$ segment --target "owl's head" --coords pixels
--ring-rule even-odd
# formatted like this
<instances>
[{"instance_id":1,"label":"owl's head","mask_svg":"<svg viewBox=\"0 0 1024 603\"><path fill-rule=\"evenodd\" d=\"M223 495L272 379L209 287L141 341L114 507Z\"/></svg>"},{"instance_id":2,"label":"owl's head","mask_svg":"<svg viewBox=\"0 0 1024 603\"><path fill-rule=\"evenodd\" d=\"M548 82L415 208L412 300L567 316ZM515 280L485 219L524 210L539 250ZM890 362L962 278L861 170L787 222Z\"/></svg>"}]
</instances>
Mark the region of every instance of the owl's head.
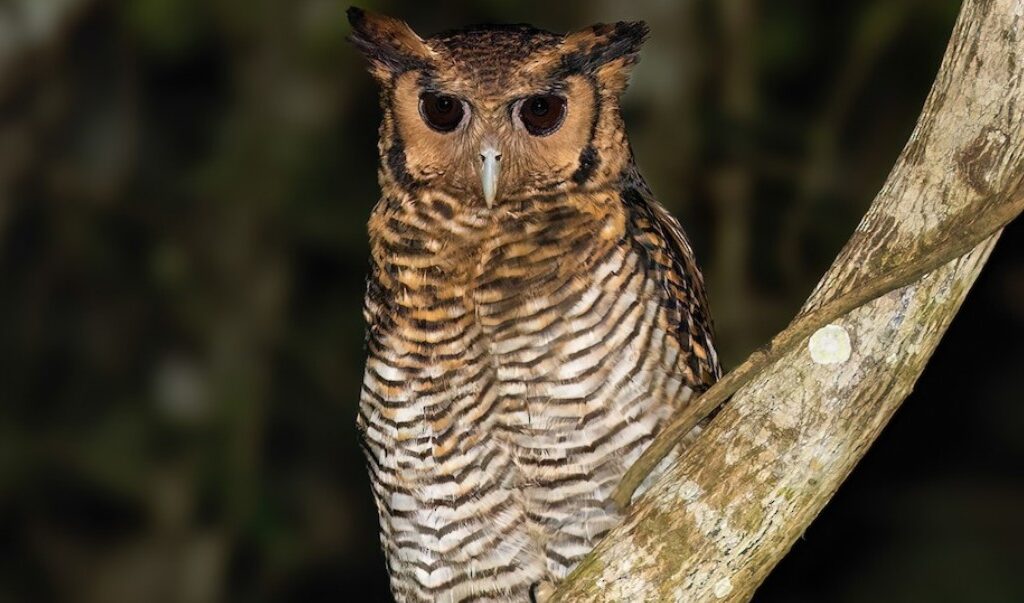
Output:
<instances>
[{"instance_id":1,"label":"owl's head","mask_svg":"<svg viewBox=\"0 0 1024 603\"><path fill-rule=\"evenodd\" d=\"M649 28L642 22L602 24L562 36L523 25L473 27L421 38L404 22L351 7L348 13L353 29L351 40L370 62L370 71L380 85L384 114L380 142L382 183L412 192L419 189L433 190L492 206L505 200L602 187L618 178L631 159L618 102Z\"/></svg>"}]
</instances>

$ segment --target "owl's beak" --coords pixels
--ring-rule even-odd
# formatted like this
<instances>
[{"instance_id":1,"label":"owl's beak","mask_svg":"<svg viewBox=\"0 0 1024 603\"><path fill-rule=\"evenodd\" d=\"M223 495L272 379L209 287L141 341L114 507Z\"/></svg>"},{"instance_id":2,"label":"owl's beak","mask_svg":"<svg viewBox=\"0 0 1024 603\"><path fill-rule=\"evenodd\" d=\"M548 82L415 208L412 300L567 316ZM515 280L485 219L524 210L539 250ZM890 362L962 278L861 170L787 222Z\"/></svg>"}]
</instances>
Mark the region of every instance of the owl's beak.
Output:
<instances>
[{"instance_id":1,"label":"owl's beak","mask_svg":"<svg viewBox=\"0 0 1024 603\"><path fill-rule=\"evenodd\" d=\"M497 194L498 183L500 174L500 163L502 155L495 145L486 142L481 148L479 157L481 162L480 169L480 174L484 199L488 207L492 207Z\"/></svg>"}]
</instances>

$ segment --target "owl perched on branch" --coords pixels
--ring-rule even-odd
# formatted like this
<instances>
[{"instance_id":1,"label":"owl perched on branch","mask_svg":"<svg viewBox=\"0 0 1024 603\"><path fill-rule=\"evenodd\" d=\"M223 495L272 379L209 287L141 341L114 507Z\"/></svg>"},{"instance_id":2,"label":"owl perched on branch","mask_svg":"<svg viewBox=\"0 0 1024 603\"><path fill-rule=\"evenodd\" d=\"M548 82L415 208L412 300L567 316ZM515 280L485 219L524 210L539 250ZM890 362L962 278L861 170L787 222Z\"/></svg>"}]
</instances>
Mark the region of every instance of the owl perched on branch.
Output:
<instances>
[{"instance_id":1,"label":"owl perched on branch","mask_svg":"<svg viewBox=\"0 0 1024 603\"><path fill-rule=\"evenodd\" d=\"M364 54L381 89L380 171L381 198L370 217L371 264L366 301L368 354L359 415L393 593L398 601L528 601L561 580L619 519L608 499L616 483L673 412L720 376L702 279L683 229L654 198L636 168L618 103L649 28L641 22L598 25L564 36L522 25L472 27L421 38L401 21L352 8L352 42Z\"/></svg>"}]
</instances>

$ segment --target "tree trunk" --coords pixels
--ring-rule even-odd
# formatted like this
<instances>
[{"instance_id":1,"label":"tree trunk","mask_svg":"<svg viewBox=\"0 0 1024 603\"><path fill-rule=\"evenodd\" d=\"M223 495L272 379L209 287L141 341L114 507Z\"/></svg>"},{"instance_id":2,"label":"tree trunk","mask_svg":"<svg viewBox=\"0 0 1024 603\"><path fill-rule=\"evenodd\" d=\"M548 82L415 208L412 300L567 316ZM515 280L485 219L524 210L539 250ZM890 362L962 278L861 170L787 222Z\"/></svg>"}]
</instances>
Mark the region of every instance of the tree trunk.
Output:
<instances>
[{"instance_id":1,"label":"tree trunk","mask_svg":"<svg viewBox=\"0 0 1024 603\"><path fill-rule=\"evenodd\" d=\"M989 255L998 235L993 235L965 255L904 286L852 310L768 366L742 387L687 451L629 511L623 523L613 531L559 588L555 601L746 601L833 495L912 388ZM800 316L863 287L944 244L953 243L983 218L1019 202L1024 162L1024 0L966 0L941 67L914 133L863 221L807 302Z\"/></svg>"}]
</instances>

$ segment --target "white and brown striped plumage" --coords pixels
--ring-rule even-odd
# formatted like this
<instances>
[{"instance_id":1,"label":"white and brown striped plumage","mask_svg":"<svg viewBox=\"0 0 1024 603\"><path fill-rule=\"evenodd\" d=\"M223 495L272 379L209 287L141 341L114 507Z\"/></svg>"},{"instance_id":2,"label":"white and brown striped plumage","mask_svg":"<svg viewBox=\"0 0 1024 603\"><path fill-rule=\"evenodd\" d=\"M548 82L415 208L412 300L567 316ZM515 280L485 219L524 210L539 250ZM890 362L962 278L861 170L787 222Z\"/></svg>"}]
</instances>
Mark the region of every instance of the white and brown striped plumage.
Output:
<instances>
[{"instance_id":1,"label":"white and brown striped plumage","mask_svg":"<svg viewBox=\"0 0 1024 603\"><path fill-rule=\"evenodd\" d=\"M634 166L617 104L647 27L634 23L598 26L564 37L523 26L470 28L421 40L403 22L352 10L353 40L368 58L382 89L381 198L370 219L372 260L366 302L368 357L359 416L394 594L398 601L528 601L537 585L559 581L618 520L607 499L618 480L673 411L719 376L701 277L681 227L652 197ZM565 114L557 129L538 136L525 130L514 112L536 94L556 94L565 100ZM455 129L443 133L427 126L418 103L425 91L447 94L465 104L466 114ZM481 192L483 145L497 150L501 176L493 197Z\"/></svg>"}]
</instances>

